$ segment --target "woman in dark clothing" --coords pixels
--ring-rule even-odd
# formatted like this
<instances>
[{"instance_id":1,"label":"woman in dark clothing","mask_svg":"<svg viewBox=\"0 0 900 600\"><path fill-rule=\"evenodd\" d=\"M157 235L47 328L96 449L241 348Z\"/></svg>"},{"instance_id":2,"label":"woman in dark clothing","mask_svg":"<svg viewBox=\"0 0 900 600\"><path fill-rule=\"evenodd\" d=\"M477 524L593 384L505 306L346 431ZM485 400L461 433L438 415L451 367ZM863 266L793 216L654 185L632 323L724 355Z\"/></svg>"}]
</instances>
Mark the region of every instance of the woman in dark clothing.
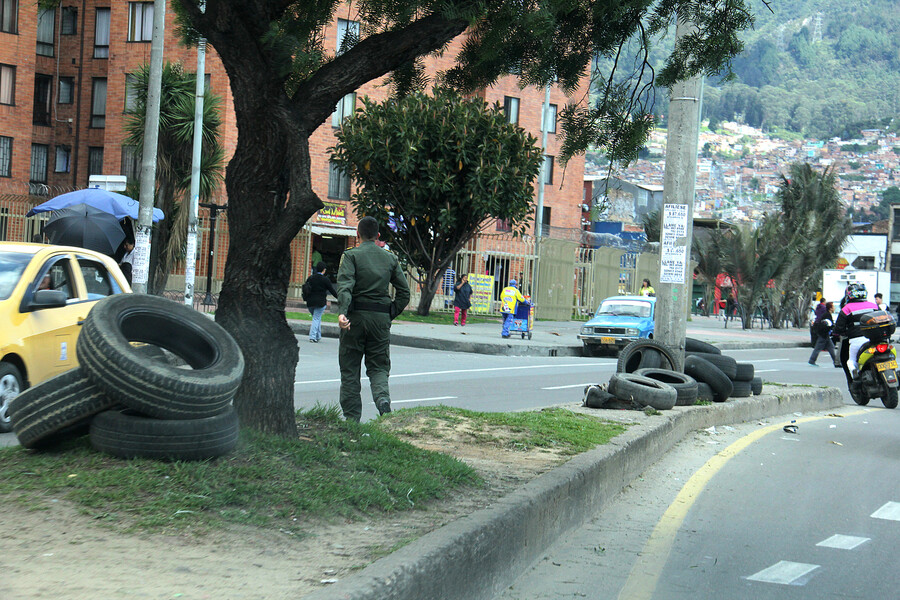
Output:
<instances>
[{"instance_id":1,"label":"woman in dark clothing","mask_svg":"<svg viewBox=\"0 0 900 600\"><path fill-rule=\"evenodd\" d=\"M471 306L471 296L473 291L469 283L467 274L462 274L454 289L455 293L453 302L454 308L454 326L458 325L465 326L468 310Z\"/></svg>"},{"instance_id":2,"label":"woman in dark clothing","mask_svg":"<svg viewBox=\"0 0 900 600\"><path fill-rule=\"evenodd\" d=\"M337 293L335 288L332 283L324 274L327 268L327 264L321 261L315 267L316 271L306 280L309 284L309 292L306 299L308 309L312 315L312 322L309 334L309 341L316 344L321 338L321 319L327 305L326 294L330 293L333 297L337 298Z\"/></svg>"},{"instance_id":3,"label":"woman in dark clothing","mask_svg":"<svg viewBox=\"0 0 900 600\"><path fill-rule=\"evenodd\" d=\"M833 363L837 364L835 349L831 336L834 320L832 313L833 309L833 302L827 302L824 312L814 326L817 337L812 353L808 362L812 366L817 366L816 361L818 356L821 351L826 350L829 352Z\"/></svg>"}]
</instances>

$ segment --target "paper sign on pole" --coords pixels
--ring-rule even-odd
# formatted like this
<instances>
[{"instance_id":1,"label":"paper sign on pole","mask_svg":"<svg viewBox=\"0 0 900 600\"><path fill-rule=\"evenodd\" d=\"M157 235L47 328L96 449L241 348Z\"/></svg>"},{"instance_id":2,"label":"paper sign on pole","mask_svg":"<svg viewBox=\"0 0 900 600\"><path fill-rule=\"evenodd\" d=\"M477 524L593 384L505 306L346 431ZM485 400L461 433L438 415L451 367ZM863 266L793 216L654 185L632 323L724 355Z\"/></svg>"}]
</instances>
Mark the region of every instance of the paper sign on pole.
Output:
<instances>
[{"instance_id":1,"label":"paper sign on pole","mask_svg":"<svg viewBox=\"0 0 900 600\"><path fill-rule=\"evenodd\" d=\"M684 241L687 235L688 217L688 205L676 204L665 204L663 208L663 219L660 242L660 276L659 281L663 283L684 284L688 257L688 249Z\"/></svg>"}]
</instances>

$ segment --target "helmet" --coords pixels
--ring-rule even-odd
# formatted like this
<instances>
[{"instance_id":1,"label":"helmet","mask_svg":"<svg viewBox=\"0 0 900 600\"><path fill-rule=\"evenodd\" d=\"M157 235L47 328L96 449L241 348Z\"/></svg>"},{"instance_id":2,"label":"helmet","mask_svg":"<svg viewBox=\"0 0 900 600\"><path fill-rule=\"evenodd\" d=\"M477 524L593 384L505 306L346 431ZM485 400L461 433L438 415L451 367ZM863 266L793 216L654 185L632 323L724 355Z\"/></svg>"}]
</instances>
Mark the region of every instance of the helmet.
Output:
<instances>
[{"instance_id":1,"label":"helmet","mask_svg":"<svg viewBox=\"0 0 900 600\"><path fill-rule=\"evenodd\" d=\"M852 283L847 286L846 293L847 298L852 301L865 301L867 297L867 291L865 285L862 283Z\"/></svg>"}]
</instances>

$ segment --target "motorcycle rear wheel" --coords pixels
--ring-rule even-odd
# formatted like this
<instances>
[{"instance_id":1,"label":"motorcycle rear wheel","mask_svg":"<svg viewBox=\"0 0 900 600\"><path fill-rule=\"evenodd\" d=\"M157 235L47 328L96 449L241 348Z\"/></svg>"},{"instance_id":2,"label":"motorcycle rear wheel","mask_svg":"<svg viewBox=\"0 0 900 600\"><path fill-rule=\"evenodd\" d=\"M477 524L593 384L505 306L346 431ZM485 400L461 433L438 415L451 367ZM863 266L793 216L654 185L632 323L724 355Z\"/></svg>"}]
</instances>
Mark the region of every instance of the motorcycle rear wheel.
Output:
<instances>
[{"instance_id":1,"label":"motorcycle rear wheel","mask_svg":"<svg viewBox=\"0 0 900 600\"><path fill-rule=\"evenodd\" d=\"M885 407L885 408L892 409L896 408L898 405L898 388L886 388L885 393L882 397L882 401Z\"/></svg>"},{"instance_id":2,"label":"motorcycle rear wheel","mask_svg":"<svg viewBox=\"0 0 900 600\"><path fill-rule=\"evenodd\" d=\"M870 399L868 395L863 388L863 386L856 382L852 382L849 390L851 397L857 405L865 406L869 403ZM855 383L858 385L852 385ZM854 392L854 386L856 389Z\"/></svg>"}]
</instances>

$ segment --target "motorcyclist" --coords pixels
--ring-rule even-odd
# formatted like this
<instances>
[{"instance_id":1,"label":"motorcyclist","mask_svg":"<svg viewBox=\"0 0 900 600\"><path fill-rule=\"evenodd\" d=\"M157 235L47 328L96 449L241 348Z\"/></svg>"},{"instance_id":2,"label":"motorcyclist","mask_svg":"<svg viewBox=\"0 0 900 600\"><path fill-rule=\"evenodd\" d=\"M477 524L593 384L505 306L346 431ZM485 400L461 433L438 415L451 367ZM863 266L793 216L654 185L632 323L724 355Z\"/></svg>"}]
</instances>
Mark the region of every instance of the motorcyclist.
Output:
<instances>
[{"instance_id":1,"label":"motorcyclist","mask_svg":"<svg viewBox=\"0 0 900 600\"><path fill-rule=\"evenodd\" d=\"M847 287L843 304L835 321L833 333L842 337L840 352L840 360L851 394L854 392L853 379L853 373L858 369L857 354L867 339L860 334L859 327L860 318L867 313L878 310L878 306L874 303L867 300L867 291L864 283L851 283Z\"/></svg>"}]
</instances>

